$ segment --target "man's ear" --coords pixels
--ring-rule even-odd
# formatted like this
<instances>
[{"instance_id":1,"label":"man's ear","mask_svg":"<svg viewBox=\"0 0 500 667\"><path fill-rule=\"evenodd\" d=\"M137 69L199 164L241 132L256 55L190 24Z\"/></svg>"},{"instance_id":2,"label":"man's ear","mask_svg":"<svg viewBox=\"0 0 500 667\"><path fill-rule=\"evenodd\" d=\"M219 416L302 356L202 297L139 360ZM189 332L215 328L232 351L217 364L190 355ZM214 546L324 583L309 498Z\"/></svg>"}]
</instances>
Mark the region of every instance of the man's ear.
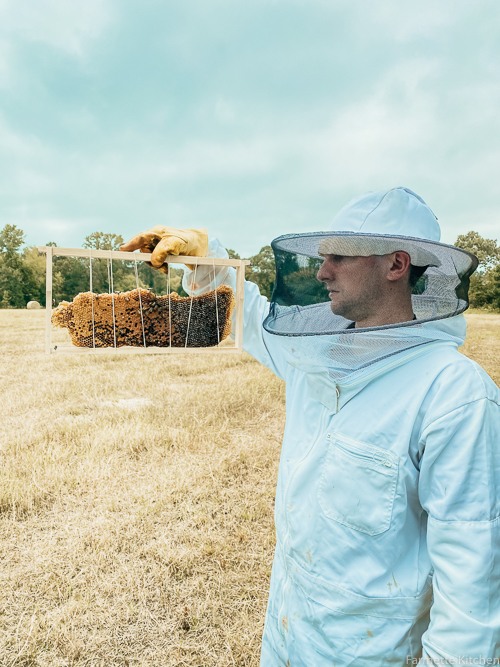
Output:
<instances>
[{"instance_id":1,"label":"man's ear","mask_svg":"<svg viewBox=\"0 0 500 667\"><path fill-rule=\"evenodd\" d=\"M389 270L387 274L387 279L391 281L397 281L401 279L410 271L411 259L409 254L404 251L397 251L388 256L390 259Z\"/></svg>"}]
</instances>

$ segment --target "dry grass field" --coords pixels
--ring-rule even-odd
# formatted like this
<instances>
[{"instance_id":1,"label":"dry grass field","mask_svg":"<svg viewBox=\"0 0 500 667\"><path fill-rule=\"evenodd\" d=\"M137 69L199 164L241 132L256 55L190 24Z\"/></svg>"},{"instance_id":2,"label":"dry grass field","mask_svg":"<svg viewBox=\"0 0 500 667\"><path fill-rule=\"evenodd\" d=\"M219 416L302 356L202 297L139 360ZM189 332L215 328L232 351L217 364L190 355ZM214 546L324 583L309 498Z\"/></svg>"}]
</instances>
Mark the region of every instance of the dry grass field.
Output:
<instances>
[{"instance_id":1,"label":"dry grass field","mask_svg":"<svg viewBox=\"0 0 500 667\"><path fill-rule=\"evenodd\" d=\"M249 356L211 355L46 357L43 353L44 311L0 311L2 430L0 438L0 592L0 665L9 667L116 666L257 666L274 544L273 502L284 417L284 384ZM469 315L470 337L464 352L479 361L500 384L500 315Z\"/></svg>"}]
</instances>

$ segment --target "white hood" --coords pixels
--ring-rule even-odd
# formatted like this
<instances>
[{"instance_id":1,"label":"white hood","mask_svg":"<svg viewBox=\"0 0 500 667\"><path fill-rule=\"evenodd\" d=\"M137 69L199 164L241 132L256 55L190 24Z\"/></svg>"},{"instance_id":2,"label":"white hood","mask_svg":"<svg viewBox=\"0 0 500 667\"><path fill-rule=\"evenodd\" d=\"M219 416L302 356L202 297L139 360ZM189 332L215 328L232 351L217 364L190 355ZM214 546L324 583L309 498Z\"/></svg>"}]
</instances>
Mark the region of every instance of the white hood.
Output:
<instances>
[{"instance_id":1,"label":"white hood","mask_svg":"<svg viewBox=\"0 0 500 667\"><path fill-rule=\"evenodd\" d=\"M418 195L409 189L401 187L397 187L388 190L375 192L367 192L352 200L340 210L333 220L329 230L334 232L349 231L359 233L405 236L439 242L441 237L441 231L437 218L431 209Z\"/></svg>"}]
</instances>

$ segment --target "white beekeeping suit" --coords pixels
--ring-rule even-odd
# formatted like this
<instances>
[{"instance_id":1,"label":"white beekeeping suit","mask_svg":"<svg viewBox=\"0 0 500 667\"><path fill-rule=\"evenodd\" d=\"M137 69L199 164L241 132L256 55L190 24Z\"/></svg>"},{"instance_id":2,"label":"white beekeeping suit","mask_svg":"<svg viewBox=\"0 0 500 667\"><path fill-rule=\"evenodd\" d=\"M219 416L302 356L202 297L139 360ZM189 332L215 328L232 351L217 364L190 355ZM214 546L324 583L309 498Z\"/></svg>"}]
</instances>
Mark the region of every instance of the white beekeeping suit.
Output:
<instances>
[{"instance_id":1,"label":"white beekeeping suit","mask_svg":"<svg viewBox=\"0 0 500 667\"><path fill-rule=\"evenodd\" d=\"M461 252L439 243L439 225L427 205L411 191L399 187L383 193L371 193L355 200L339 213L328 233L282 237L273 242L279 272L280 252L297 253L293 274L279 275L271 306L251 281L245 284L244 349L286 381L286 420L276 494L276 548L261 656L262 667L376 667L424 664L493 664L500 656L500 392L484 371L457 351L465 338L466 322L461 312L467 305L462 284L476 265ZM424 291L414 296L415 321L386 328L353 330L322 308L326 304L285 301L290 286L304 286L321 243L331 237L352 248L369 234L374 237L371 255L394 250L393 240L414 239L398 249L422 252L428 266ZM205 291L214 281L199 268L195 292ZM216 281L234 285L234 272L224 269ZM224 255L223 247L214 239L209 250L218 257ZM193 288L193 273L187 273L183 284Z\"/></svg>"}]
</instances>

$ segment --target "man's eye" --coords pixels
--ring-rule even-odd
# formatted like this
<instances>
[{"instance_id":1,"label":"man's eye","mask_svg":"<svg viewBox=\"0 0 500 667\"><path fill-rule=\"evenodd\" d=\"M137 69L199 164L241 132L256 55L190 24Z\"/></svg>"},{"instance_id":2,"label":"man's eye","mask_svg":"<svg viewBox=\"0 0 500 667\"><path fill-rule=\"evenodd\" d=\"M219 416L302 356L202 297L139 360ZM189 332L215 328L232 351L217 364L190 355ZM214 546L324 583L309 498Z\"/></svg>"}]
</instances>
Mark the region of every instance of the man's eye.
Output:
<instances>
[{"instance_id":1,"label":"man's eye","mask_svg":"<svg viewBox=\"0 0 500 667\"><path fill-rule=\"evenodd\" d=\"M345 256L335 255L333 255L332 258L334 262L339 263L343 260Z\"/></svg>"}]
</instances>

